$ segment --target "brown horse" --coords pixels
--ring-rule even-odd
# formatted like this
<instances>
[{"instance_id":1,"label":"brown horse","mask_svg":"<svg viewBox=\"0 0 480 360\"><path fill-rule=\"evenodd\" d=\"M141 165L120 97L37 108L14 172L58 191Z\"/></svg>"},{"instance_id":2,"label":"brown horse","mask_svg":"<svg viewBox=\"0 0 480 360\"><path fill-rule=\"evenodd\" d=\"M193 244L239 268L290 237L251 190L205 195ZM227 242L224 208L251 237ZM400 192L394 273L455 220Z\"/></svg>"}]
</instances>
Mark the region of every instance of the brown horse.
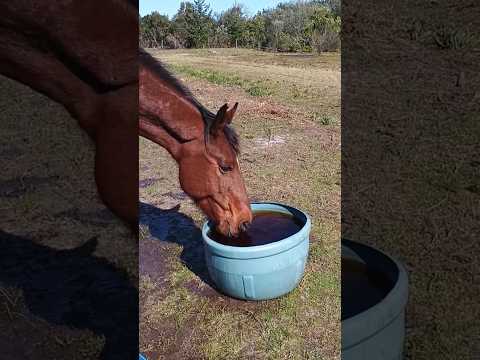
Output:
<instances>
[{"instance_id":1,"label":"brown horse","mask_svg":"<svg viewBox=\"0 0 480 360\"><path fill-rule=\"evenodd\" d=\"M133 225L138 221L138 23L138 4L134 1L120 0L84 1L59 0L54 2L39 0L17 0L0 2L0 73L22 83L63 105L95 142L96 149L95 164L95 177L100 196L106 205L120 217Z\"/></svg>"},{"instance_id":2,"label":"brown horse","mask_svg":"<svg viewBox=\"0 0 480 360\"><path fill-rule=\"evenodd\" d=\"M183 86L156 60L144 51L140 51L139 84L139 126L141 135L165 148L178 163L180 183L184 191L190 196L209 218L215 221L219 232L227 236L235 236L252 222L252 216L246 191L240 172L237 156L239 148L238 137L230 126L238 104L229 109L227 104L223 105L215 115L199 103L187 89Z\"/></svg>"}]
</instances>

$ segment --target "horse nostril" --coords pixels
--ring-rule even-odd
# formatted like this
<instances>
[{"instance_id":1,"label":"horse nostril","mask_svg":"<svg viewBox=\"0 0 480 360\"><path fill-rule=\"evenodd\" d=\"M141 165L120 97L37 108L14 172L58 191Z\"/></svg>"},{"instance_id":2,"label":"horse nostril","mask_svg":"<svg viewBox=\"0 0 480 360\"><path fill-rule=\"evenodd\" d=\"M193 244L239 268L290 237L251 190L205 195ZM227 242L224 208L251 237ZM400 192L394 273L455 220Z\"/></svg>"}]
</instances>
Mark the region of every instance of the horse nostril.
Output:
<instances>
[{"instance_id":1,"label":"horse nostril","mask_svg":"<svg viewBox=\"0 0 480 360\"><path fill-rule=\"evenodd\" d=\"M246 232L248 229L250 225L250 223L248 222L243 222L242 224L241 222L240 229L241 231Z\"/></svg>"}]
</instances>

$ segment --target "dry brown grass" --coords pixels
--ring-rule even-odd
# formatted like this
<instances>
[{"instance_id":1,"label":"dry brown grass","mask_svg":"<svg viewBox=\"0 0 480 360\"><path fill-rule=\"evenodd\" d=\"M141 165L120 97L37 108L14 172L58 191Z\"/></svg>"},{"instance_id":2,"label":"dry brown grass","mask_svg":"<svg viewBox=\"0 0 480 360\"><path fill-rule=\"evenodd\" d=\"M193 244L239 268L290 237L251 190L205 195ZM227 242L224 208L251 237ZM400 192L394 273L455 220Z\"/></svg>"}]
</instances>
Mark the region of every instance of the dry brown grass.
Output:
<instances>
[{"instance_id":1,"label":"dry brown grass","mask_svg":"<svg viewBox=\"0 0 480 360\"><path fill-rule=\"evenodd\" d=\"M258 82L266 87L273 93L272 97L278 103L285 103L312 113L317 113L334 117L338 122L340 118L340 55L335 53L331 54L314 55L276 54L244 49L215 49L211 50L195 50L189 51L183 50L167 51L151 50L152 54L169 64L187 67L191 69L200 69L213 71L222 74L231 74L246 80Z\"/></svg>"}]
</instances>

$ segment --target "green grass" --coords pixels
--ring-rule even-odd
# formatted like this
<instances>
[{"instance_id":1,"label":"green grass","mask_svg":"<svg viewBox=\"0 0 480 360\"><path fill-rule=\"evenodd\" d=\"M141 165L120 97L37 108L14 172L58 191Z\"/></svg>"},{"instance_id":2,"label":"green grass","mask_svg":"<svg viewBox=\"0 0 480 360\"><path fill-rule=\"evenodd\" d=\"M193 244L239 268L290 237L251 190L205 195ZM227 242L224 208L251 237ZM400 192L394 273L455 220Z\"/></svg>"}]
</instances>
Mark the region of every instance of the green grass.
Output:
<instances>
[{"instance_id":1,"label":"green grass","mask_svg":"<svg viewBox=\"0 0 480 360\"><path fill-rule=\"evenodd\" d=\"M246 348L249 336L254 335L247 331L249 319L246 315L239 312L226 310L218 312L210 310L207 310L207 316L202 326L202 330L209 335L208 340L202 344L201 349L205 359L211 360L222 359L228 360L241 358L242 350Z\"/></svg>"},{"instance_id":2,"label":"green grass","mask_svg":"<svg viewBox=\"0 0 480 360\"><path fill-rule=\"evenodd\" d=\"M260 83L256 83L252 84L247 85L249 86L244 87L245 91L252 96L256 96L260 97L269 96L273 94L272 90L266 86L265 86Z\"/></svg>"},{"instance_id":3,"label":"green grass","mask_svg":"<svg viewBox=\"0 0 480 360\"><path fill-rule=\"evenodd\" d=\"M259 81L254 81L243 79L237 75L233 75L217 71L206 69L196 69L187 65L173 64L169 64L168 68L175 72L192 77L196 79L206 80L213 84L225 86L238 86L245 90L249 95L258 97L269 96L274 92L266 85Z\"/></svg>"},{"instance_id":4,"label":"green grass","mask_svg":"<svg viewBox=\"0 0 480 360\"><path fill-rule=\"evenodd\" d=\"M151 292L144 307L145 312L142 317L149 323L162 323L168 321L172 321L179 329L201 305L201 299L186 289L182 287L174 287L169 290L168 294L164 297L159 297L155 296L155 292Z\"/></svg>"},{"instance_id":5,"label":"green grass","mask_svg":"<svg viewBox=\"0 0 480 360\"><path fill-rule=\"evenodd\" d=\"M317 123L321 125L328 126L333 125L337 125L338 123L337 119L334 117L330 115L324 114L320 114L316 112L315 111L312 115L312 120Z\"/></svg>"},{"instance_id":6,"label":"green grass","mask_svg":"<svg viewBox=\"0 0 480 360\"><path fill-rule=\"evenodd\" d=\"M193 273L182 263L177 262L173 262L173 268L171 273L169 277L169 281L172 286L175 286L184 285L186 282L195 278Z\"/></svg>"}]
</instances>

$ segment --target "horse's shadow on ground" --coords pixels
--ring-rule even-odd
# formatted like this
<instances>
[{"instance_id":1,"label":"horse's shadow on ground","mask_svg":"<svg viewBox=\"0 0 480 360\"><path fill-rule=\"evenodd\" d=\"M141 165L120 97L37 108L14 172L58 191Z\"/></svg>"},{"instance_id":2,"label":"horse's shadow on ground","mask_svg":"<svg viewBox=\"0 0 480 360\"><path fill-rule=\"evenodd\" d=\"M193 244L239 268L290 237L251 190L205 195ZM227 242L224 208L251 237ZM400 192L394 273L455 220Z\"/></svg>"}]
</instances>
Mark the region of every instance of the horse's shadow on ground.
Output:
<instances>
[{"instance_id":1,"label":"horse's shadow on ground","mask_svg":"<svg viewBox=\"0 0 480 360\"><path fill-rule=\"evenodd\" d=\"M97 244L96 238L91 239L81 246L72 250L58 250L42 245L36 244L32 240L7 233L0 230L0 284L22 289L25 303L30 312L52 324L63 325L80 329L87 329L106 338L100 359L109 360L135 359L138 355L138 290L130 284L127 274L104 259L92 256Z\"/></svg>"},{"instance_id":2,"label":"horse's shadow on ground","mask_svg":"<svg viewBox=\"0 0 480 360\"><path fill-rule=\"evenodd\" d=\"M157 208L147 203L140 202L139 214L140 224L148 227L150 235L149 238L160 242L173 243L180 245L183 249L180 258L187 268L199 277L205 283L211 287L215 288L214 284L209 275L205 260L201 231L192 219L186 215L178 211L181 206L178 205L171 209L165 210Z\"/></svg>"}]
</instances>

